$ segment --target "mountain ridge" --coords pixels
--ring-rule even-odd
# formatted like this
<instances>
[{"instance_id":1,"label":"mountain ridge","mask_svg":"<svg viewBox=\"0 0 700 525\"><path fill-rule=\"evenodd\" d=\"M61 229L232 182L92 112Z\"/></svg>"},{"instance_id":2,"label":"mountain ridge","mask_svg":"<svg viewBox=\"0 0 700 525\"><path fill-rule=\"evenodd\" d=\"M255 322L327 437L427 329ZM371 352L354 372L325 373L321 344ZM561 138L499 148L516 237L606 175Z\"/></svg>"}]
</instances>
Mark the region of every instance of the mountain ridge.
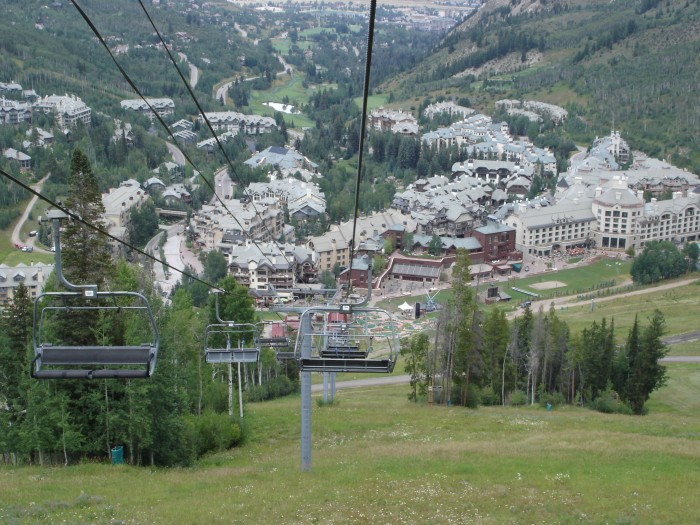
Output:
<instances>
[{"instance_id":1,"label":"mountain ridge","mask_svg":"<svg viewBox=\"0 0 700 525\"><path fill-rule=\"evenodd\" d=\"M503 98L532 98L565 106L574 117L582 120L570 132L574 138L584 141L618 127L634 147L651 155L667 157L677 165L700 171L700 117L697 72L700 68L700 5L699 1L616 0L609 2L492 0L446 34L432 53L407 73L381 88L394 93L395 104L404 104L420 96L451 98L467 95L477 109L492 112L494 101Z\"/></svg>"}]
</instances>

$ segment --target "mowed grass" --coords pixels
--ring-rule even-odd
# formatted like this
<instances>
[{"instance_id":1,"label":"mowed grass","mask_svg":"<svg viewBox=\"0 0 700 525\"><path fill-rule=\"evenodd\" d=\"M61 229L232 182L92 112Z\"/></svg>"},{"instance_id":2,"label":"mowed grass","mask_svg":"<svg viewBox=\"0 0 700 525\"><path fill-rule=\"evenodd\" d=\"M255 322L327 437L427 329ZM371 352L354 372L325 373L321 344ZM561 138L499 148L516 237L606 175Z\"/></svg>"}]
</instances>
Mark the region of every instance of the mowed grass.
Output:
<instances>
[{"instance_id":1,"label":"mowed grass","mask_svg":"<svg viewBox=\"0 0 700 525\"><path fill-rule=\"evenodd\" d=\"M249 440L243 447L208 457L191 469L156 469L88 463L68 468L0 467L0 523L122 523L126 524L295 523L373 524L458 523L697 523L700 519L700 507L693 504L700 475L700 365L670 365L670 384L652 396L648 417L608 415L570 406L548 412L540 408L484 407L477 410L410 403L406 398L408 386L384 387L339 391L336 406L313 406L313 443L311 472L300 472L299 397L245 406Z\"/></svg>"},{"instance_id":2,"label":"mowed grass","mask_svg":"<svg viewBox=\"0 0 700 525\"><path fill-rule=\"evenodd\" d=\"M55 260L53 254L42 254L35 251L31 253L26 253L15 247L11 240L12 234L19 218L4 230L0 230L0 262L9 266L15 266L18 264L23 263L28 265L34 263L51 263ZM23 242L27 237L28 232L32 230L38 229L38 223L36 217L42 213L45 208L45 203L39 202L33 209L33 218L26 221L21 230L20 238ZM17 208L23 211L29 200L22 202ZM37 239L36 246L41 246Z\"/></svg>"},{"instance_id":3,"label":"mowed grass","mask_svg":"<svg viewBox=\"0 0 700 525\"><path fill-rule=\"evenodd\" d=\"M609 323L614 318L617 338L623 343L637 316L641 327L646 326L648 319L656 308L664 313L666 324L666 335L682 334L700 330L698 322L698 312L700 312L700 280L687 285L668 289L652 289L641 295L619 296L583 301L574 305L566 305L563 309L557 306L557 314L567 322L572 332L575 333L590 325L594 320L600 322L604 316ZM686 343L686 349L694 344L696 348L700 343ZM694 355L698 351L684 354L682 355ZM546 311L549 307L546 303L543 305ZM660 285L668 284L665 280ZM689 274L685 279L693 277Z\"/></svg>"},{"instance_id":4,"label":"mowed grass","mask_svg":"<svg viewBox=\"0 0 700 525\"><path fill-rule=\"evenodd\" d=\"M629 274L631 263L604 258L593 263L560 270L551 270L543 273L527 276L519 274L518 278L505 283L497 283L510 295L516 300L531 299L533 298L512 288L516 287L545 297L550 296L574 295L581 293L589 293L597 291L592 289L615 280L616 286L631 279ZM543 289L539 286L548 282L554 282L563 283L553 288Z\"/></svg>"},{"instance_id":5,"label":"mowed grass","mask_svg":"<svg viewBox=\"0 0 700 525\"><path fill-rule=\"evenodd\" d=\"M643 326L655 309L661 310L666 318L667 330L666 335L686 334L700 329L697 319L700 308L700 280L681 286L665 289L658 289L654 286L643 288L629 288L623 284L630 282L629 263L605 259L590 265L532 275L522 273L508 281L481 281L478 289L482 291L493 284L513 297L511 302L480 306L488 311L496 307L520 316L523 310L517 307L525 299L533 300L532 308L535 313L541 307L546 313L554 300L557 315L566 320L573 334L589 326L594 320L600 322L603 317L615 321L616 335L621 342L627 335L636 315ZM414 296L397 296L379 301L378 306L385 308L399 316L398 305L407 302L411 305L426 302L426 295L417 289ZM670 355L697 355L700 351L700 342L683 343L681 353L674 351ZM599 291L604 292L607 288L599 288L604 282L616 282L612 295L590 298ZM512 289L513 287L547 295L556 293L556 297L551 296L536 300ZM446 303L452 295L452 289L444 289L435 296L438 303ZM539 290L532 285L556 281L563 283L557 288ZM676 280L700 279L700 274L687 274ZM660 287L674 284L674 280L656 283ZM576 300L576 296L581 291L584 299ZM434 312L424 316L429 319L436 316ZM564 304L559 304L565 297L569 297Z\"/></svg>"}]
</instances>

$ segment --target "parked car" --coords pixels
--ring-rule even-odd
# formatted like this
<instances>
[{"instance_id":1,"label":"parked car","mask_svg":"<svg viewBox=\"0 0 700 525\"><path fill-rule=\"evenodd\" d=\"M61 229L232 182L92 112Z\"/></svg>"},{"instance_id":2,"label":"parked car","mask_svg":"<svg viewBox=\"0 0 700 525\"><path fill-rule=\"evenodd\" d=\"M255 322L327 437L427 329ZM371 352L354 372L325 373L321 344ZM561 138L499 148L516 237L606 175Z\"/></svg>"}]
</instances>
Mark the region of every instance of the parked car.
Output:
<instances>
[{"instance_id":1,"label":"parked car","mask_svg":"<svg viewBox=\"0 0 700 525\"><path fill-rule=\"evenodd\" d=\"M38 231L37 230L34 230L30 231L28 235L32 237L37 235L38 233Z\"/></svg>"}]
</instances>

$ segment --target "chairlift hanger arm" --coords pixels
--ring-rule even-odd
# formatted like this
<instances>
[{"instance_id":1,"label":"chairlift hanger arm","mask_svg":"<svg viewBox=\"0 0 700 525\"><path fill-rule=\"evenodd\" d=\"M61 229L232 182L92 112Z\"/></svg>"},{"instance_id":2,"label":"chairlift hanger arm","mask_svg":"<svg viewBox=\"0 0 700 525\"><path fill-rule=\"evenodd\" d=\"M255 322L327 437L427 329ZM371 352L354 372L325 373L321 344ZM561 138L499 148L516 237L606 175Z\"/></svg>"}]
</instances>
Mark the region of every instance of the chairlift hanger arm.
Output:
<instances>
[{"instance_id":1,"label":"chairlift hanger arm","mask_svg":"<svg viewBox=\"0 0 700 525\"><path fill-rule=\"evenodd\" d=\"M39 222L46 222L50 221L52 224L53 236L55 268L55 272L59 281L63 286L72 291L80 291L85 298L95 298L98 288L96 284L78 285L73 284L68 281L63 274L61 260L60 229L60 221L66 219L74 217L61 210L47 210L47 216L39 218Z\"/></svg>"}]
</instances>

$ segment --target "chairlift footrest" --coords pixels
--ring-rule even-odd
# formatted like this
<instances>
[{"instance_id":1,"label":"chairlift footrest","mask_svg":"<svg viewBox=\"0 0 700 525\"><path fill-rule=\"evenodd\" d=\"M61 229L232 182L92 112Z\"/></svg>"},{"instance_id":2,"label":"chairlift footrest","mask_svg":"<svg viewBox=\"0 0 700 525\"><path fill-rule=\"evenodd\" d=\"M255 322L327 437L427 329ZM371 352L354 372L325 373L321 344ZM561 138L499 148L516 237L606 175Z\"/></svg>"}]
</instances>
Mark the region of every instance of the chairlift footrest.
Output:
<instances>
[{"instance_id":1,"label":"chairlift footrest","mask_svg":"<svg viewBox=\"0 0 700 525\"><path fill-rule=\"evenodd\" d=\"M150 373L148 369L75 369L42 369L32 373L32 377L39 379L132 379L141 379L150 377Z\"/></svg>"},{"instance_id":2,"label":"chairlift footrest","mask_svg":"<svg viewBox=\"0 0 700 525\"><path fill-rule=\"evenodd\" d=\"M388 359L377 360L355 359L329 358L301 358L299 361L299 369L303 372L355 372L378 373L392 373L395 362Z\"/></svg>"}]
</instances>

